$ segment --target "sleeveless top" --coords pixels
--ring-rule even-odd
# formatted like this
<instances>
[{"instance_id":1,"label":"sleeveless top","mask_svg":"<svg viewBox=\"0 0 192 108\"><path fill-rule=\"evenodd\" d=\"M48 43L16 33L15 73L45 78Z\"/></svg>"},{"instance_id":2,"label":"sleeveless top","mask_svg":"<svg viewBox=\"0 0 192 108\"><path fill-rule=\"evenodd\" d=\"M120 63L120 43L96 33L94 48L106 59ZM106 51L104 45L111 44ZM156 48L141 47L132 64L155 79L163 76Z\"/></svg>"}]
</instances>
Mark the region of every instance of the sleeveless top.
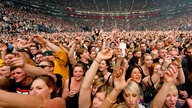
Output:
<instances>
[{"instance_id":1,"label":"sleeveless top","mask_svg":"<svg viewBox=\"0 0 192 108\"><path fill-rule=\"evenodd\" d=\"M66 100L66 108L78 108L78 104L79 92L73 95L75 96L72 97L67 97ZM70 92L71 79L72 78L69 78L69 81L68 88Z\"/></svg>"}]
</instances>

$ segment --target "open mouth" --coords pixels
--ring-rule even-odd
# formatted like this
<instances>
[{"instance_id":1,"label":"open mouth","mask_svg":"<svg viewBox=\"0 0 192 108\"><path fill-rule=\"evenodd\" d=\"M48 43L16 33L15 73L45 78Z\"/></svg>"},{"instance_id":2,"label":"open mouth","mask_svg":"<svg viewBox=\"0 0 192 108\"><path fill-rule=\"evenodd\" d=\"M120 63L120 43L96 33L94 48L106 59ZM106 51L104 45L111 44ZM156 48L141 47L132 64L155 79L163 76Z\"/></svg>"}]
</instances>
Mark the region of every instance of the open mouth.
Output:
<instances>
[{"instance_id":1,"label":"open mouth","mask_svg":"<svg viewBox=\"0 0 192 108\"><path fill-rule=\"evenodd\" d=\"M174 107L175 105L175 103L170 103L170 107Z\"/></svg>"},{"instance_id":2,"label":"open mouth","mask_svg":"<svg viewBox=\"0 0 192 108\"><path fill-rule=\"evenodd\" d=\"M133 103L129 103L128 105L129 107L133 107L135 105Z\"/></svg>"}]
</instances>

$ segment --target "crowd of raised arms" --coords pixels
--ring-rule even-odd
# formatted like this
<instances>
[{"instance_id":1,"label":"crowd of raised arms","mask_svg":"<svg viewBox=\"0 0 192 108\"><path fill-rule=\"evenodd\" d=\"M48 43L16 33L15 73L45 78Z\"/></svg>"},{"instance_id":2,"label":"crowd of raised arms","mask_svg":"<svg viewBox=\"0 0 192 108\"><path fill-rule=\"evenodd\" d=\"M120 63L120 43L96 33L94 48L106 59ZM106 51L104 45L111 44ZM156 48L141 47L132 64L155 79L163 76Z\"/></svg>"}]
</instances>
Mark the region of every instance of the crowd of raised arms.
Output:
<instances>
[{"instance_id":1,"label":"crowd of raised arms","mask_svg":"<svg viewBox=\"0 0 192 108\"><path fill-rule=\"evenodd\" d=\"M68 24L64 21L60 22L51 18L46 19L44 15L30 14L31 19L25 20L30 16L24 16L25 12L15 15L15 11L7 11L3 10L1 13L2 17L0 24L1 29L0 50L0 108L192 108L192 35L192 31L180 31L176 30L166 31L126 31L119 28L115 27L110 31L100 28L93 29L89 32L66 32L64 28L70 28L71 26L66 26L58 33L50 33L37 30L36 26L29 26L40 24L53 30L63 28L55 26L61 23ZM37 18L41 16L41 19Z\"/></svg>"}]
</instances>

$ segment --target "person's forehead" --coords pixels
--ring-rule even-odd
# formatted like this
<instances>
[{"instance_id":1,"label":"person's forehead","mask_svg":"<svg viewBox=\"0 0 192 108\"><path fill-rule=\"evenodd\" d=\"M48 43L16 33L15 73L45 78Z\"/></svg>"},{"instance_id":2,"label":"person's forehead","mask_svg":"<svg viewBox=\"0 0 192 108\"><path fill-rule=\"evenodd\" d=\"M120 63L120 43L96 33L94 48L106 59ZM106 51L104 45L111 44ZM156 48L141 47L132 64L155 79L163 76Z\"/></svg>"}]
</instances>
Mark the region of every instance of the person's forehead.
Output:
<instances>
[{"instance_id":1,"label":"person's forehead","mask_svg":"<svg viewBox=\"0 0 192 108\"><path fill-rule=\"evenodd\" d=\"M133 54L133 52L129 51L128 54Z\"/></svg>"},{"instance_id":2,"label":"person's forehead","mask_svg":"<svg viewBox=\"0 0 192 108\"><path fill-rule=\"evenodd\" d=\"M9 66L4 66L0 67L0 69L9 69L11 67Z\"/></svg>"},{"instance_id":3,"label":"person's forehead","mask_svg":"<svg viewBox=\"0 0 192 108\"><path fill-rule=\"evenodd\" d=\"M31 46L30 49L38 49L34 46Z\"/></svg>"},{"instance_id":4,"label":"person's forehead","mask_svg":"<svg viewBox=\"0 0 192 108\"><path fill-rule=\"evenodd\" d=\"M46 61L42 61L38 64L41 65L47 65L50 64Z\"/></svg>"},{"instance_id":5,"label":"person's forehead","mask_svg":"<svg viewBox=\"0 0 192 108\"><path fill-rule=\"evenodd\" d=\"M44 55L42 54L37 54L36 57L40 57Z\"/></svg>"},{"instance_id":6,"label":"person's forehead","mask_svg":"<svg viewBox=\"0 0 192 108\"><path fill-rule=\"evenodd\" d=\"M140 70L138 68L134 68L132 71L132 73L135 72L139 72L140 74Z\"/></svg>"},{"instance_id":7,"label":"person's forehead","mask_svg":"<svg viewBox=\"0 0 192 108\"><path fill-rule=\"evenodd\" d=\"M39 79L35 79L32 84L31 86L45 86L46 84L44 80L37 78Z\"/></svg>"},{"instance_id":8,"label":"person's forehead","mask_svg":"<svg viewBox=\"0 0 192 108\"><path fill-rule=\"evenodd\" d=\"M18 68L14 70L11 72L16 73L16 72L19 73L25 73L22 69Z\"/></svg>"},{"instance_id":9,"label":"person's forehead","mask_svg":"<svg viewBox=\"0 0 192 108\"><path fill-rule=\"evenodd\" d=\"M190 49L188 49L187 52L192 52L192 48Z\"/></svg>"},{"instance_id":10,"label":"person's forehead","mask_svg":"<svg viewBox=\"0 0 192 108\"><path fill-rule=\"evenodd\" d=\"M142 43L141 46L146 46L146 44Z\"/></svg>"},{"instance_id":11,"label":"person's forehead","mask_svg":"<svg viewBox=\"0 0 192 108\"><path fill-rule=\"evenodd\" d=\"M16 55L13 54L9 54L5 55L5 57L12 57Z\"/></svg>"},{"instance_id":12,"label":"person's forehead","mask_svg":"<svg viewBox=\"0 0 192 108\"><path fill-rule=\"evenodd\" d=\"M160 49L160 52L167 52L167 50L165 49Z\"/></svg>"}]
</instances>

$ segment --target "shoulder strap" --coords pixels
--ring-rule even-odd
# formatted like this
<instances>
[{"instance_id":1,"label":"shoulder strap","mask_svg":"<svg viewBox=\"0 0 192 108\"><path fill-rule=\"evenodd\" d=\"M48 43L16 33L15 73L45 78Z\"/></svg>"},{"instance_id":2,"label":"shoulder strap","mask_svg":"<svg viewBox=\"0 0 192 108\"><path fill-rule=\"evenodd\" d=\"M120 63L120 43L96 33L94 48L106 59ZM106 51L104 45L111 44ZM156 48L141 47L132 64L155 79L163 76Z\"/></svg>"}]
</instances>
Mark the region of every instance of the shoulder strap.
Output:
<instances>
[{"instance_id":1,"label":"shoulder strap","mask_svg":"<svg viewBox=\"0 0 192 108\"><path fill-rule=\"evenodd\" d=\"M69 79L68 89L69 89L70 92L71 79L71 76Z\"/></svg>"},{"instance_id":2,"label":"shoulder strap","mask_svg":"<svg viewBox=\"0 0 192 108\"><path fill-rule=\"evenodd\" d=\"M146 77L145 76L143 70L139 65L138 68L142 75L142 78Z\"/></svg>"},{"instance_id":3,"label":"shoulder strap","mask_svg":"<svg viewBox=\"0 0 192 108\"><path fill-rule=\"evenodd\" d=\"M150 76L150 80L152 84L153 87L154 85L154 84L151 77L153 76Z\"/></svg>"},{"instance_id":4,"label":"shoulder strap","mask_svg":"<svg viewBox=\"0 0 192 108\"><path fill-rule=\"evenodd\" d=\"M110 78L112 74L111 73L108 77L107 81L105 82L109 82Z\"/></svg>"}]
</instances>

